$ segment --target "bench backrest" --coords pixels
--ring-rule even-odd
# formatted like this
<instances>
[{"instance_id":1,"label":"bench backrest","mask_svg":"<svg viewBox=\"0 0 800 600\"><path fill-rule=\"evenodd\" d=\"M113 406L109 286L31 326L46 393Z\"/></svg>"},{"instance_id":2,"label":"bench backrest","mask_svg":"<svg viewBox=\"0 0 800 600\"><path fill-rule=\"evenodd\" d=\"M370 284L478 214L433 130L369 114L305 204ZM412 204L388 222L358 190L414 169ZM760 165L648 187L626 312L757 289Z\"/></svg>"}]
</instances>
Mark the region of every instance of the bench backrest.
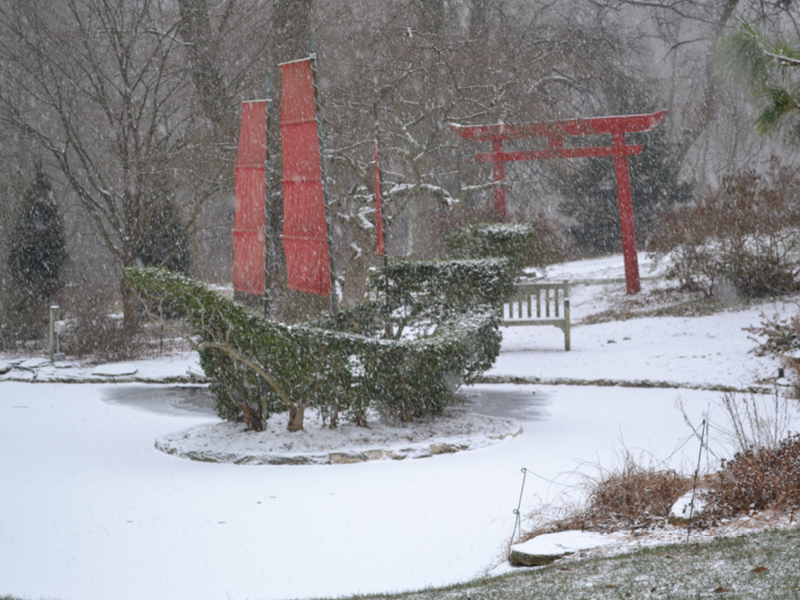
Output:
<instances>
[{"instance_id":1,"label":"bench backrest","mask_svg":"<svg viewBox=\"0 0 800 600\"><path fill-rule=\"evenodd\" d=\"M570 350L570 315L569 284L567 280L560 283L530 283L516 284L513 296L503 307L503 326L524 325L553 325L562 329L565 335L565 349Z\"/></svg>"}]
</instances>

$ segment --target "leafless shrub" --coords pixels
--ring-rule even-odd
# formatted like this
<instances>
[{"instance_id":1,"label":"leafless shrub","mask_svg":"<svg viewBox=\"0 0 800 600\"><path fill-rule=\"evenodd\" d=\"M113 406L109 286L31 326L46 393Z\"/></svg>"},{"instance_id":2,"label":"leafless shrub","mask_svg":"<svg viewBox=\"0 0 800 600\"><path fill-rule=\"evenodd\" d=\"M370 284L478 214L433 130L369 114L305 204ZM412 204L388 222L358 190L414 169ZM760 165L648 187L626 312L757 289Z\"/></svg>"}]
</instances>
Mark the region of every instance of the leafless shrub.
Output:
<instances>
[{"instance_id":1,"label":"leafless shrub","mask_svg":"<svg viewBox=\"0 0 800 600\"><path fill-rule=\"evenodd\" d=\"M724 393L718 404L725 414L728 422L724 427L711 423L716 436L736 452L745 452L762 448L775 449L790 433L792 414L799 408L796 401L781 394L777 391L772 394L743 394L731 392ZM685 411L682 401L678 399L677 406L682 412L686 424L699 436L701 429L693 424Z\"/></svg>"},{"instance_id":2,"label":"leafless shrub","mask_svg":"<svg viewBox=\"0 0 800 600\"><path fill-rule=\"evenodd\" d=\"M762 313L760 325L744 328L745 331L754 335L753 340L759 344L753 351L757 356L774 356L780 360L789 373L788 377L793 383L792 393L795 399L800 398L800 350L800 317L794 316L782 320L778 315L768 317Z\"/></svg>"},{"instance_id":3,"label":"leafless shrub","mask_svg":"<svg viewBox=\"0 0 800 600\"><path fill-rule=\"evenodd\" d=\"M707 503L698 520L698 525L712 525L724 519L767 509L785 511L793 515L800 505L800 434L789 435L774 448L754 448L736 454L731 461L723 461L721 470L710 477L708 490L702 497Z\"/></svg>"},{"instance_id":4,"label":"leafless shrub","mask_svg":"<svg viewBox=\"0 0 800 600\"><path fill-rule=\"evenodd\" d=\"M611 470L601 470L599 476L587 480L588 498L583 505L572 508L567 515L553 522L540 524L537 528L523 536L523 541L544 533L571 530L589 530L605 532L648 528L666 524L672 504L692 487L692 479L673 470L656 468L640 464L630 453L626 453L619 468Z\"/></svg>"},{"instance_id":5,"label":"leafless shrub","mask_svg":"<svg viewBox=\"0 0 800 600\"><path fill-rule=\"evenodd\" d=\"M794 401L781 396L777 393L770 395L759 395L753 394L745 395L730 393L724 394L720 403L728 416L732 431L725 433L735 442L738 451L751 451L759 449L774 449L786 438L791 422L791 415Z\"/></svg>"},{"instance_id":6,"label":"leafless shrub","mask_svg":"<svg viewBox=\"0 0 800 600\"><path fill-rule=\"evenodd\" d=\"M628 453L620 469L604 473L600 479L590 483L590 494L586 507L582 513L574 517L570 528L590 529L600 531L645 528L665 521L674 502L691 487L691 479L680 474L673 470L661 470L639 464Z\"/></svg>"},{"instance_id":7,"label":"leafless shrub","mask_svg":"<svg viewBox=\"0 0 800 600\"><path fill-rule=\"evenodd\" d=\"M800 504L800 435L789 432L795 401L776 393L771 395L725 393L719 404L728 417L730 428L716 431L734 445L737 450L732 459L721 459L721 470L705 477L701 497L706 505L698 517L697 526L706 528L722 520L766 509L794 512ZM688 424L696 431L689 421L683 412Z\"/></svg>"},{"instance_id":8,"label":"leafless shrub","mask_svg":"<svg viewBox=\"0 0 800 600\"><path fill-rule=\"evenodd\" d=\"M760 325L744 328L745 331L754 335L760 339L750 338L758 343L758 347L752 351L759 356L765 356L769 355L782 356L789 352L800 349L800 317L794 316L787 319L782 319L777 315L769 318L762 312ZM760 341L761 337L765 340Z\"/></svg>"},{"instance_id":9,"label":"leafless shrub","mask_svg":"<svg viewBox=\"0 0 800 600\"><path fill-rule=\"evenodd\" d=\"M110 289L95 289L90 292L82 286L75 286L68 289L62 308L69 324L68 333L62 337L62 350L65 354L78 358L90 358L105 362L124 360L137 356L140 347L138 338L130 339L125 333L121 316L113 313L116 298Z\"/></svg>"},{"instance_id":10,"label":"leafless shrub","mask_svg":"<svg viewBox=\"0 0 800 600\"><path fill-rule=\"evenodd\" d=\"M800 259L796 252L800 239L800 178L794 169L782 166L777 158L773 157L765 174L750 170L725 177L719 189L708 194L695 205L668 213L657 230L652 247L657 258L672 255L672 266L669 276L678 280L684 289L703 292L708 296L762 297L796 291L798 287L797 275L800 271Z\"/></svg>"}]
</instances>

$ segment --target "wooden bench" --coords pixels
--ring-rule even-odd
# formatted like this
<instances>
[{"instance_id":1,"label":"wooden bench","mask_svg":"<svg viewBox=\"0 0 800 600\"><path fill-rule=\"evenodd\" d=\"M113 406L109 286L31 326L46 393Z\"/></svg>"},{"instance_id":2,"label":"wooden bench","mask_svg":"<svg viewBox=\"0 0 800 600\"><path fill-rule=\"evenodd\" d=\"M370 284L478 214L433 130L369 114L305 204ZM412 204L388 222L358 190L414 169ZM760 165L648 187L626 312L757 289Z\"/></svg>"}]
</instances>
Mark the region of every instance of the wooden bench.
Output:
<instances>
[{"instance_id":1,"label":"wooden bench","mask_svg":"<svg viewBox=\"0 0 800 600\"><path fill-rule=\"evenodd\" d=\"M565 334L565 350L569 351L571 346L570 337L570 305L568 280L562 283L531 283L517 284L512 299L503 306L503 326L527 326L552 325L560 328Z\"/></svg>"}]
</instances>

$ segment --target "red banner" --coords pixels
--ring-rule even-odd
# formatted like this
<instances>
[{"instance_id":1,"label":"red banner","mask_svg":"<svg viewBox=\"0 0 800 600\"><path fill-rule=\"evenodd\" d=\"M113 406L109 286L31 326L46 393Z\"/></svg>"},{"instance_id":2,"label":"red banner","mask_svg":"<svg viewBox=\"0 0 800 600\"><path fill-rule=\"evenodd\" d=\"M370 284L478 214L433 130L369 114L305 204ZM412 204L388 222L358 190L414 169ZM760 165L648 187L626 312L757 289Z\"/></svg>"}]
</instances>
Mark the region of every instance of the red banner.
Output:
<instances>
[{"instance_id":1,"label":"red banner","mask_svg":"<svg viewBox=\"0 0 800 600\"><path fill-rule=\"evenodd\" d=\"M265 171L266 151L266 102L262 101L242 102L242 115L237 163L235 169L235 195L234 256L232 270L232 278L235 290L260 295L265 295L265 229L266 175Z\"/></svg>"},{"instance_id":2,"label":"red banner","mask_svg":"<svg viewBox=\"0 0 800 600\"><path fill-rule=\"evenodd\" d=\"M318 127L317 122L311 59L280 64L281 72L281 110L280 125L282 141L284 210L283 241L287 266L288 284L291 289L330 297L331 289L330 258L324 200Z\"/></svg>"}]
</instances>

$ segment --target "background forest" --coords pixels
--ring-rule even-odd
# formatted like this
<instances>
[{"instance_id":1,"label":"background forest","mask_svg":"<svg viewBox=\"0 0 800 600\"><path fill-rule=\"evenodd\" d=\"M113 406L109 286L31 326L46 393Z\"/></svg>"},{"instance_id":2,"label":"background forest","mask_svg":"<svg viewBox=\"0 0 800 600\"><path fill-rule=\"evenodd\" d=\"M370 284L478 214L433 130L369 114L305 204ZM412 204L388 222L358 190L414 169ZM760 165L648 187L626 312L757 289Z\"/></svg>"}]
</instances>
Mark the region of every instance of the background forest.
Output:
<instances>
[{"instance_id":1,"label":"background forest","mask_svg":"<svg viewBox=\"0 0 800 600\"><path fill-rule=\"evenodd\" d=\"M446 123L478 124L670 111L664 126L642 137L647 149L631 161L639 249L647 249L662 219L676 207L688 205L746 167L757 171L776 153L786 165L794 159L779 140L760 138L753 124L756 112L745 89L720 79L714 58L721 38L745 22L757 24L767 34L797 38L799 9L790 1L712 0L392 0L0 0L0 349L37 335L30 319L46 321L46 305L58 301L103 340L134 331L136 310L121 284L121 268L136 265L165 265L211 283L228 284L232 257L233 179L241 101L264 98L267 75L273 75L274 107L279 106L278 63L307 56L311 37L317 56L336 261L346 305L363 298L366 269L377 264L374 252L373 106L378 104L388 255L426 257L442 254L445 229L492 216L491 166L474 162L477 146L466 144L451 132ZM506 172L510 220L534 221L552 250L581 256L621 250L612 161L590 160L507 164ZM267 136L273 168L271 185L272 317L291 321L322 310L327 304L286 289L280 237L282 216L280 142L276 117ZM17 266L19 240L35 239L37 230L43 239L65 240L63 250L41 244L47 292L19 292L31 283ZM125 306L122 333L106 324L109 308L120 301ZM31 221L33 213L50 215L47 220Z\"/></svg>"}]
</instances>

